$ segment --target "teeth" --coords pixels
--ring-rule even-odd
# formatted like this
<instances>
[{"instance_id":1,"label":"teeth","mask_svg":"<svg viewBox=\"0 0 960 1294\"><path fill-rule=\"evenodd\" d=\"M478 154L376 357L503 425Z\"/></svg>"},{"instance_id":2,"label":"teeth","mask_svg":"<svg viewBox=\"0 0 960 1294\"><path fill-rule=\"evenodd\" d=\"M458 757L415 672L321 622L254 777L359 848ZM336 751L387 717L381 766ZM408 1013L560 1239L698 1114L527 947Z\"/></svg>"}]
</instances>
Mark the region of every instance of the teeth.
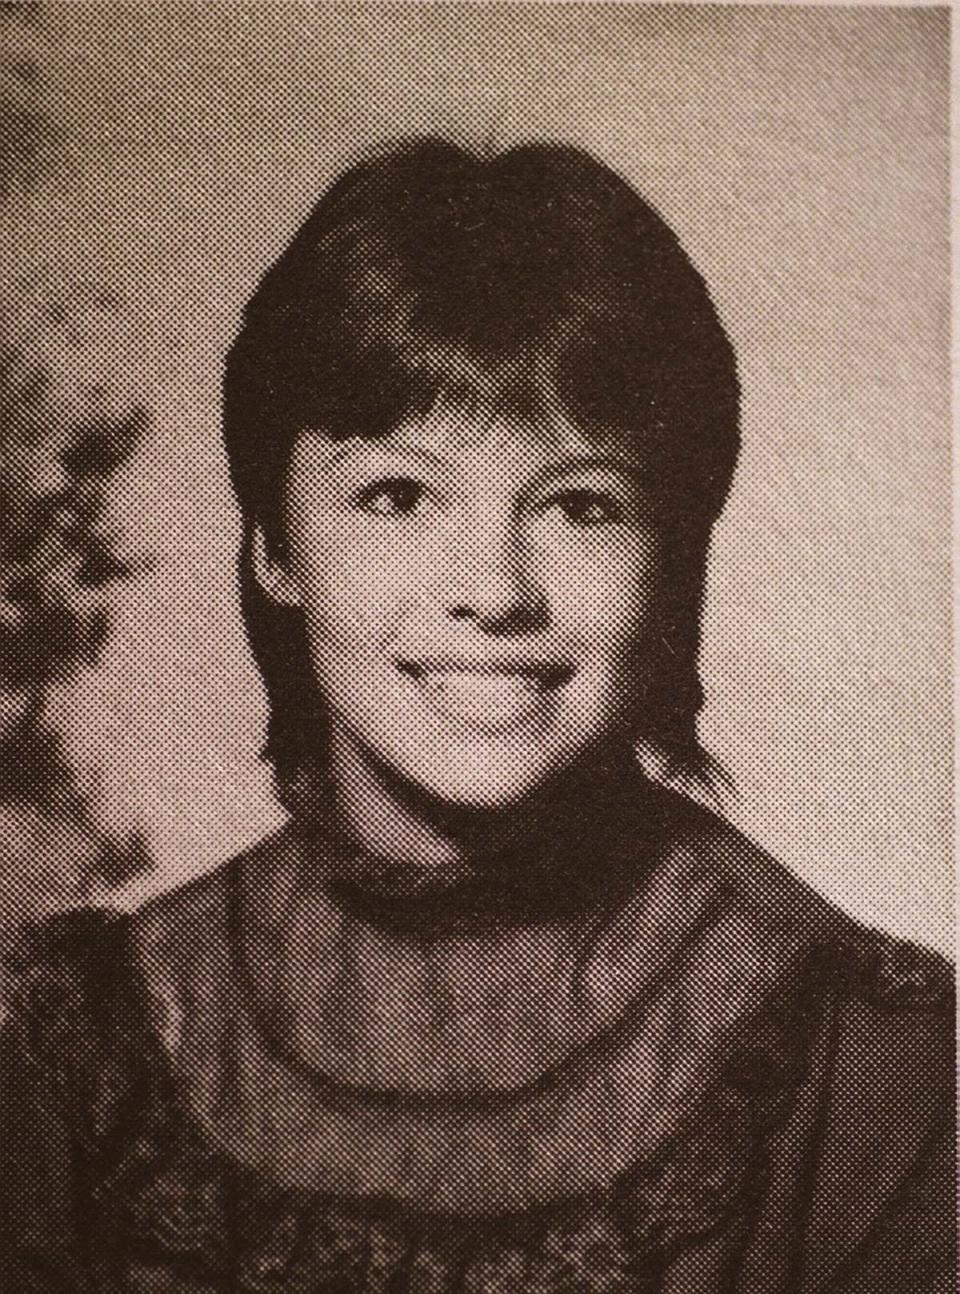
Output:
<instances>
[{"instance_id":1,"label":"teeth","mask_svg":"<svg viewBox=\"0 0 960 1294\"><path fill-rule=\"evenodd\" d=\"M539 711L550 688L542 678L532 674L426 669L416 676L419 687L437 711L457 721L492 730L501 729L530 718Z\"/></svg>"},{"instance_id":2,"label":"teeth","mask_svg":"<svg viewBox=\"0 0 960 1294\"><path fill-rule=\"evenodd\" d=\"M452 671L427 671L422 676L423 685L429 692L447 697L482 701L512 697L521 698L539 694L543 690L540 680L534 676L514 674L486 674Z\"/></svg>"}]
</instances>

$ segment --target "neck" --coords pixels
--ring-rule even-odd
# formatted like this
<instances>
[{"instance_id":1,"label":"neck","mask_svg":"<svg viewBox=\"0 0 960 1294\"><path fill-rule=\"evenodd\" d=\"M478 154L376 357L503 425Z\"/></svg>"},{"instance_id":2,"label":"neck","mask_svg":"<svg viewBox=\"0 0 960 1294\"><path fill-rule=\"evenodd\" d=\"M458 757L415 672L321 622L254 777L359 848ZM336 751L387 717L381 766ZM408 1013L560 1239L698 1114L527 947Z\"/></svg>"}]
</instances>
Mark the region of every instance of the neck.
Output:
<instances>
[{"instance_id":1,"label":"neck","mask_svg":"<svg viewBox=\"0 0 960 1294\"><path fill-rule=\"evenodd\" d=\"M430 921L439 921L444 907L457 922L465 911L528 918L559 906L576 911L591 907L604 890L605 860L614 856L615 838L622 838L626 811L642 804L641 817L650 825L652 803L630 749L608 752L567 771L522 800L505 806L477 808L441 803L409 785L343 741L336 746L331 771L333 809L316 828L337 840L335 885L355 900L381 905L391 918L404 919L402 912L408 905L410 921L419 921L430 908ZM633 852L639 842L636 826L630 827Z\"/></svg>"},{"instance_id":2,"label":"neck","mask_svg":"<svg viewBox=\"0 0 960 1294\"><path fill-rule=\"evenodd\" d=\"M333 745L331 767L336 827L352 846L371 859L403 864L412 872L441 881L446 877L459 874L469 867L468 851L456 832L446 829L441 816L429 802L341 734L336 735Z\"/></svg>"}]
</instances>

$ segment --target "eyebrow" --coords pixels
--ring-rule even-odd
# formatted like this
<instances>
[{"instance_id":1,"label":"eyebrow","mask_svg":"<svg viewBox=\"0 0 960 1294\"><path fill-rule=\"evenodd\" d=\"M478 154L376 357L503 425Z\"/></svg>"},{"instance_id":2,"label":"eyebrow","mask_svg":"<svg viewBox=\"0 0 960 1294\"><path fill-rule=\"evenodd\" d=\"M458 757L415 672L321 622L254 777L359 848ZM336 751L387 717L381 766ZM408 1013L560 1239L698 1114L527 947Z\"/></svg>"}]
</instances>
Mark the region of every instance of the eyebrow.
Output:
<instances>
[{"instance_id":1,"label":"eyebrow","mask_svg":"<svg viewBox=\"0 0 960 1294\"><path fill-rule=\"evenodd\" d=\"M592 454L574 458L552 465L546 465L541 475L546 479L576 471L603 470L621 472L633 478L637 477L640 464L626 454L610 454L604 455Z\"/></svg>"},{"instance_id":2,"label":"eyebrow","mask_svg":"<svg viewBox=\"0 0 960 1294\"><path fill-rule=\"evenodd\" d=\"M421 447L397 440L390 436L369 439L354 437L338 445L335 451L324 460L324 468L334 468L347 459L365 450L381 450L389 452L399 452L407 456L437 467L445 466L444 461L432 452ZM321 437L324 433L317 431L309 431L305 434Z\"/></svg>"},{"instance_id":3,"label":"eyebrow","mask_svg":"<svg viewBox=\"0 0 960 1294\"><path fill-rule=\"evenodd\" d=\"M354 438L337 446L336 450L324 461L324 468L334 468L351 457L366 450L397 454L440 469L448 469L454 465L454 459L443 457L418 445L391 437L372 439ZM636 478L640 464L630 455L614 452L603 454L588 452L579 457L574 453L570 458L551 464L546 464L534 474L533 483L539 484L572 471L601 470L614 470Z\"/></svg>"}]
</instances>

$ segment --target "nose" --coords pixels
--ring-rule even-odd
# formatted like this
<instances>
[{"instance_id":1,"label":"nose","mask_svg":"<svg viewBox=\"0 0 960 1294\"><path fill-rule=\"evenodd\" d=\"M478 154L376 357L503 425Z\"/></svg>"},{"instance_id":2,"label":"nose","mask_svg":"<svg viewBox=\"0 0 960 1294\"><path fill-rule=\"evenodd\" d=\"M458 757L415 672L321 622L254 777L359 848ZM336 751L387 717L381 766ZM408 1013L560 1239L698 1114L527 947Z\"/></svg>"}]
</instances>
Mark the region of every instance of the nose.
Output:
<instances>
[{"instance_id":1,"label":"nose","mask_svg":"<svg viewBox=\"0 0 960 1294\"><path fill-rule=\"evenodd\" d=\"M530 555L516 526L506 519L474 517L471 523L459 529L447 551L442 596L445 614L451 619L474 622L489 632L508 634L527 632L543 626L548 610L545 592L532 567Z\"/></svg>"}]
</instances>

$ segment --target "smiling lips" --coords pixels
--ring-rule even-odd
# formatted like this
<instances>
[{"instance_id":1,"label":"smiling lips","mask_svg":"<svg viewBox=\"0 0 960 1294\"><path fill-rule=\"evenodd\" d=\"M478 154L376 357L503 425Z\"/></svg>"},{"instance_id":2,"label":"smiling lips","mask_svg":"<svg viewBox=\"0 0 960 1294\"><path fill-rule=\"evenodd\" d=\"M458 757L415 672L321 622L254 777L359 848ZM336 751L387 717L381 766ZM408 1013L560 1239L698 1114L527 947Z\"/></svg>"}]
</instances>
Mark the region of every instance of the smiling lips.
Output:
<instances>
[{"instance_id":1,"label":"smiling lips","mask_svg":"<svg viewBox=\"0 0 960 1294\"><path fill-rule=\"evenodd\" d=\"M473 727L491 731L513 727L541 713L546 702L573 676L571 667L553 662L510 661L500 662L449 660L398 661L398 669L413 681L433 709L443 717Z\"/></svg>"}]
</instances>

